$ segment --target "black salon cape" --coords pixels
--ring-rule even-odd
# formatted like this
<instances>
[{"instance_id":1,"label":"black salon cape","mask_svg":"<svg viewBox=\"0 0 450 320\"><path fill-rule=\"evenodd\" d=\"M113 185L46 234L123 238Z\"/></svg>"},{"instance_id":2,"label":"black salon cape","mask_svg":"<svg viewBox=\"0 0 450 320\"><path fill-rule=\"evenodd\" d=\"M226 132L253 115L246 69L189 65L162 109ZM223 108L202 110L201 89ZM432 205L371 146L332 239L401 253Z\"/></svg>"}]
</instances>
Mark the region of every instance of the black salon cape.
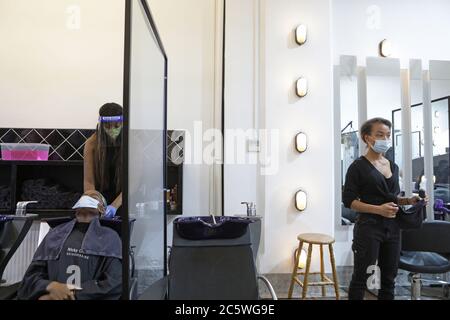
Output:
<instances>
[{"instance_id":1,"label":"black salon cape","mask_svg":"<svg viewBox=\"0 0 450 320\"><path fill-rule=\"evenodd\" d=\"M122 266L121 262L122 256L121 240L118 234L110 228L101 226L99 220L95 219L88 225L83 226L74 219L67 223L57 226L48 233L38 248L19 288L18 295L18 300L35 300L47 294L46 288L50 282L55 281L62 283L73 283L75 269L79 269L80 281L82 290L75 293L75 299L80 300L113 300L121 298L122 288Z\"/></svg>"}]
</instances>

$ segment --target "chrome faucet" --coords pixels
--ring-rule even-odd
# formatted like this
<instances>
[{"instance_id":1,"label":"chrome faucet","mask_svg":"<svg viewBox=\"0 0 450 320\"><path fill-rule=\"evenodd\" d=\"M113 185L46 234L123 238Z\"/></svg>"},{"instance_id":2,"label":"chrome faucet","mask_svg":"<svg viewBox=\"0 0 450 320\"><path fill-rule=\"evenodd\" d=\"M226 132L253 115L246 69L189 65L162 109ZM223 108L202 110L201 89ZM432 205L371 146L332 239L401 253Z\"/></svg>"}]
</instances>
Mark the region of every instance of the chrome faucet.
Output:
<instances>
[{"instance_id":1,"label":"chrome faucet","mask_svg":"<svg viewBox=\"0 0 450 320\"><path fill-rule=\"evenodd\" d=\"M18 202L16 208L16 215L19 216L25 216L26 214L26 210L28 205L31 204L35 204L39 202L37 201L24 201L22 202Z\"/></svg>"},{"instance_id":2,"label":"chrome faucet","mask_svg":"<svg viewBox=\"0 0 450 320\"><path fill-rule=\"evenodd\" d=\"M247 206L247 216L256 216L256 204L252 202L241 202L241 204L243 204Z\"/></svg>"}]
</instances>

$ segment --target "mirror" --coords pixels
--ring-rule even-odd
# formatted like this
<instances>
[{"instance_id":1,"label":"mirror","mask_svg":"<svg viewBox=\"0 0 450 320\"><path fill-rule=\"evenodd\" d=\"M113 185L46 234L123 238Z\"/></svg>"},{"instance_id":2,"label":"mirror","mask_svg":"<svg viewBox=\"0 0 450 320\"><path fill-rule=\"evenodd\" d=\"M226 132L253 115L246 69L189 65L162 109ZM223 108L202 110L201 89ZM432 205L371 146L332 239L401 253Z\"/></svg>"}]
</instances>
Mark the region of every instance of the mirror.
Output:
<instances>
[{"instance_id":1,"label":"mirror","mask_svg":"<svg viewBox=\"0 0 450 320\"><path fill-rule=\"evenodd\" d=\"M359 157L359 135L358 130L359 126L358 115L358 100L357 65L357 60L355 56L340 56L340 73L339 77L340 99L340 111L341 121L340 125L341 139L341 187L343 188L347 171L352 162ZM341 204L342 213L341 218L342 224L346 225L354 223L357 214L353 210L346 208Z\"/></svg>"},{"instance_id":2,"label":"mirror","mask_svg":"<svg viewBox=\"0 0 450 320\"><path fill-rule=\"evenodd\" d=\"M450 61L429 61L431 96L432 101L431 106L432 130L433 144L433 174L434 190L433 195L435 204L447 206L450 201L449 174L450 176L449 167L449 119L450 97ZM445 219L444 213L435 210L435 219Z\"/></svg>"},{"instance_id":3,"label":"mirror","mask_svg":"<svg viewBox=\"0 0 450 320\"><path fill-rule=\"evenodd\" d=\"M400 61L397 59L391 59L371 57L366 59L367 83L367 119L381 117L390 120L394 125L391 135L393 142L393 147L384 154L389 160L394 161L400 167L400 187L402 190L402 185L401 181L402 177L402 154L401 133L402 121L401 112L393 112L401 107L401 91L400 68Z\"/></svg>"},{"instance_id":4,"label":"mirror","mask_svg":"<svg viewBox=\"0 0 450 320\"><path fill-rule=\"evenodd\" d=\"M421 187L421 180L424 173L424 147L425 143L424 120L423 90L422 71L422 62L419 60L410 60L410 83L411 105L411 122L412 144L412 152L411 156L412 164L412 188L413 191L417 191L424 188Z\"/></svg>"},{"instance_id":5,"label":"mirror","mask_svg":"<svg viewBox=\"0 0 450 320\"><path fill-rule=\"evenodd\" d=\"M402 190L402 169L403 153L401 131L402 127L400 63L399 59L391 59L372 57L366 58L365 79L361 79L358 73L360 68L357 64L357 58L353 56L340 56L339 92L340 96L341 138L341 188L345 183L345 175L352 162L366 151L360 149L361 144L359 135L360 119L361 114L367 113L367 119L380 117L393 121L393 128L392 132L393 146L386 154L387 158L396 162L400 169L400 186ZM341 225L350 225L354 223L356 218L356 213L350 209L346 208L341 203ZM364 87L359 81L366 81L366 110L358 96ZM420 134L414 134L413 139L420 141ZM413 152L420 153L421 151L416 148Z\"/></svg>"}]
</instances>

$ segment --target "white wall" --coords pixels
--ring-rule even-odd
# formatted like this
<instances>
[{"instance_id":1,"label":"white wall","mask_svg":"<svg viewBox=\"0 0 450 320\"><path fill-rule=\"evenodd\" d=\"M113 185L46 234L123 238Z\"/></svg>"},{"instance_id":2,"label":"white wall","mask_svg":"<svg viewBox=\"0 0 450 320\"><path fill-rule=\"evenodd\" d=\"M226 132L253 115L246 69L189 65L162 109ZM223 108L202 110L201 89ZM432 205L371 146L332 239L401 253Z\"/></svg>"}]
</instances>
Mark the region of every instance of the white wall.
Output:
<instances>
[{"instance_id":1,"label":"white wall","mask_svg":"<svg viewBox=\"0 0 450 320\"><path fill-rule=\"evenodd\" d=\"M392 42L394 49L393 57L400 58L403 67L407 66L409 58L415 58L427 60L450 60L450 43L445 41L450 25L448 14L450 10L450 2L445 0L432 0L428 1L416 0L333 0L333 43L335 62L341 54L358 56L359 61L364 61L367 56L378 56L378 44L385 38Z\"/></svg>"},{"instance_id":2,"label":"white wall","mask_svg":"<svg viewBox=\"0 0 450 320\"><path fill-rule=\"evenodd\" d=\"M0 54L0 127L39 128L94 128L97 121L99 107L106 102L122 103L124 9L124 0L44 0L38 1L16 0L0 0L0 37L3 41ZM80 15L78 20L76 13L78 5ZM76 28L76 24L79 19L81 28Z\"/></svg>"},{"instance_id":3,"label":"white wall","mask_svg":"<svg viewBox=\"0 0 450 320\"><path fill-rule=\"evenodd\" d=\"M292 268L293 249L297 246L296 236L300 233L315 232L333 235L334 208L332 161L333 153L330 143L332 135L332 105L331 4L329 0L311 1L288 0L282 1L268 0L266 10L266 95L266 128L280 129L280 169L278 174L266 177L266 215L265 219L266 247L262 260L263 272L289 272ZM299 23L307 24L309 31L309 41L302 47L294 46L292 32ZM291 86L300 75L308 78L310 87L308 97L301 99L296 98ZM295 135L300 129L309 135L309 148L305 154L300 155L294 150L292 142ZM301 214L294 209L293 196L300 187L308 192L308 209ZM314 263L319 259L316 250Z\"/></svg>"},{"instance_id":4,"label":"white wall","mask_svg":"<svg viewBox=\"0 0 450 320\"><path fill-rule=\"evenodd\" d=\"M225 181L235 181L227 187L235 190L225 195L230 208L236 208L237 203L255 195L254 184L259 187L255 194L263 193L262 201L257 212L263 216L263 237L264 247L261 253L260 271L266 273L292 273L293 251L297 245L297 234L307 232L334 234L333 198L332 149L330 145L332 137L332 101L331 6L328 0L312 1L304 0L260 1L263 11L261 38L263 49L260 53L263 60L257 79L263 79L256 118L261 120L260 129L279 130L279 170L273 175L260 177L260 172L254 177L255 168L250 167L246 173L244 168L226 171ZM254 35L248 33L248 28L252 28L255 2L249 1L239 7L237 1L229 1L227 9L227 76L226 112L234 115L226 119L227 128L253 128L254 111L253 106L255 96L252 89L259 84L253 77L253 66ZM306 98L298 99L293 92L294 81L301 75L309 79L310 93ZM293 30L300 23L305 23L310 30L308 43L300 48L293 40ZM309 150L302 156L295 151L293 143L295 135L302 130L309 135ZM294 196L300 187L308 191L309 205L305 212L299 213L294 206ZM316 250L313 268L317 268L318 254ZM229 214L235 213L229 209Z\"/></svg>"},{"instance_id":5,"label":"white wall","mask_svg":"<svg viewBox=\"0 0 450 320\"><path fill-rule=\"evenodd\" d=\"M258 155L248 153L247 143L236 145L232 130L249 130L258 129L258 101L259 97L258 84L255 74L260 68L257 60L259 48L257 40L258 17L259 11L255 0L227 0L226 34L225 75L225 105L224 109L225 127L231 133L225 136L227 147L234 143L235 153L242 152L247 160ZM258 215L263 209L259 202L257 181L258 167L255 162L246 161L244 165L227 161L224 167L224 177L225 215L246 214L246 207L240 202L256 202Z\"/></svg>"}]
</instances>

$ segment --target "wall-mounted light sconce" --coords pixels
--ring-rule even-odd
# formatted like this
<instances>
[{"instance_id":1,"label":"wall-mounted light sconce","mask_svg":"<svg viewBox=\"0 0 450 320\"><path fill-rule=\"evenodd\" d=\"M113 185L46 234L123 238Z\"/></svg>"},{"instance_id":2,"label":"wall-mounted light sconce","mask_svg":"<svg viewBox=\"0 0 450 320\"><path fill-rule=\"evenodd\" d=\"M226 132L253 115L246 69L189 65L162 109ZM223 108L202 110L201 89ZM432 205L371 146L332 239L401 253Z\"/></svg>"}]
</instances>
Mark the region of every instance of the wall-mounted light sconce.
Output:
<instances>
[{"instance_id":1,"label":"wall-mounted light sconce","mask_svg":"<svg viewBox=\"0 0 450 320\"><path fill-rule=\"evenodd\" d=\"M308 146L308 141L307 136L305 133L301 132L299 133L298 133L295 139L295 145L296 149L299 153L303 153L307 150Z\"/></svg>"},{"instance_id":2,"label":"wall-mounted light sconce","mask_svg":"<svg viewBox=\"0 0 450 320\"><path fill-rule=\"evenodd\" d=\"M307 253L305 249L302 249L301 252L299 260L297 267L299 269L304 269L306 265L307 255ZM297 248L294 253L294 265L295 263L297 258L298 252L298 248Z\"/></svg>"},{"instance_id":3,"label":"wall-mounted light sconce","mask_svg":"<svg viewBox=\"0 0 450 320\"><path fill-rule=\"evenodd\" d=\"M297 96L301 97L301 98L306 96L308 93L308 82L306 78L302 77L298 79L296 83L296 92Z\"/></svg>"},{"instance_id":4,"label":"wall-mounted light sconce","mask_svg":"<svg viewBox=\"0 0 450 320\"><path fill-rule=\"evenodd\" d=\"M303 45L307 40L307 26L302 24L298 26L295 31L295 40L298 45Z\"/></svg>"},{"instance_id":5,"label":"wall-mounted light sconce","mask_svg":"<svg viewBox=\"0 0 450 320\"><path fill-rule=\"evenodd\" d=\"M384 57L388 57L392 55L392 44L389 40L385 39L379 43L379 52L380 56Z\"/></svg>"},{"instance_id":6,"label":"wall-mounted light sconce","mask_svg":"<svg viewBox=\"0 0 450 320\"><path fill-rule=\"evenodd\" d=\"M305 191L301 190L297 192L295 196L295 205L297 210L300 211L305 211L307 207L307 195Z\"/></svg>"}]
</instances>

